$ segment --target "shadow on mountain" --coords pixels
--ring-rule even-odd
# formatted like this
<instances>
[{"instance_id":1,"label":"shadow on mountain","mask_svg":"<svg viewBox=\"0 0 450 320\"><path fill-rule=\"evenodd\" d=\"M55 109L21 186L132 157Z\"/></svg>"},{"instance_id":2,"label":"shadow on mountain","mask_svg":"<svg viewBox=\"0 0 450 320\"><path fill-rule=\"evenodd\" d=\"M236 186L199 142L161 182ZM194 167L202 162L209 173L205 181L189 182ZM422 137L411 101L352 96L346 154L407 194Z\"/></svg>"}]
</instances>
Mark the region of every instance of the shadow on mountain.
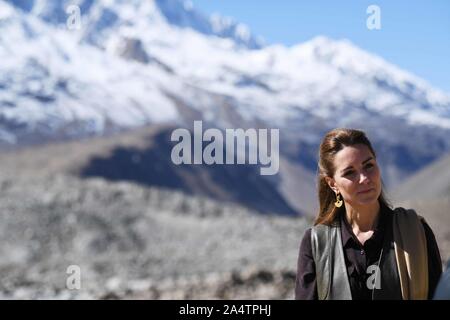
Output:
<instances>
[{"instance_id":1,"label":"shadow on mountain","mask_svg":"<svg viewBox=\"0 0 450 320\"><path fill-rule=\"evenodd\" d=\"M271 213L291 215L300 214L290 207L277 190L274 182L260 174L258 165L174 165L171 159L172 148L176 143L170 141L171 130L164 130L148 137L148 143L147 147L118 146L111 150L110 155L103 157L94 157L79 171L80 177L101 177L111 181L127 181L149 186L161 187L178 190L188 194L204 196L221 201L238 203L263 213Z\"/></svg>"}]
</instances>

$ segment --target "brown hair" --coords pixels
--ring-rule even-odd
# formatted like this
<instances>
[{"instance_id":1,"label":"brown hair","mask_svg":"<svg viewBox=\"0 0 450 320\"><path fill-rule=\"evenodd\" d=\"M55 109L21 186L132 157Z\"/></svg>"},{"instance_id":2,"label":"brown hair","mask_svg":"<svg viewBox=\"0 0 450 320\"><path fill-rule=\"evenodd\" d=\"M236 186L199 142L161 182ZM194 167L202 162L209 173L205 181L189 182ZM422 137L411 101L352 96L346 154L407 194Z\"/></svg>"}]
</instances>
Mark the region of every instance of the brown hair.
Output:
<instances>
[{"instance_id":1,"label":"brown hair","mask_svg":"<svg viewBox=\"0 0 450 320\"><path fill-rule=\"evenodd\" d=\"M353 129L339 128L340 129L335 129L327 133L321 143L319 151L318 172L318 186L319 212L314 224L314 225L321 224L330 225L335 219L339 211L345 209L344 206L340 208L335 207L336 196L335 194L326 181L326 177L333 177L335 172L333 162L336 154L346 146L352 146L358 144L362 144L367 146L375 158L377 158L375 152L369 140L363 131ZM385 198L383 189L378 199L381 205L389 206L389 205Z\"/></svg>"}]
</instances>

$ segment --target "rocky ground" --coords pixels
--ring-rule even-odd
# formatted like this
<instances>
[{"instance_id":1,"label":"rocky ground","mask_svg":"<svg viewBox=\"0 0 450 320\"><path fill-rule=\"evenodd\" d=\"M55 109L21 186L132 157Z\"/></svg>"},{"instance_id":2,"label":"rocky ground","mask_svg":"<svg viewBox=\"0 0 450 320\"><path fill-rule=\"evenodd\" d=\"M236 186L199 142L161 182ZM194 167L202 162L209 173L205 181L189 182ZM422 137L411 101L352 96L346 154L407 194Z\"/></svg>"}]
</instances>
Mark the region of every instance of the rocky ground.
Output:
<instances>
[{"instance_id":1,"label":"rocky ground","mask_svg":"<svg viewBox=\"0 0 450 320\"><path fill-rule=\"evenodd\" d=\"M257 213L235 205L221 203L197 197L190 197L177 192L125 183L112 183L98 178L85 180L61 174L45 177L14 177L3 175L0 180L0 238L0 298L37 299L222 299L292 299L299 242L310 221L305 219ZM69 290L66 285L70 265L79 266L81 274L81 290Z\"/></svg>"}]
</instances>

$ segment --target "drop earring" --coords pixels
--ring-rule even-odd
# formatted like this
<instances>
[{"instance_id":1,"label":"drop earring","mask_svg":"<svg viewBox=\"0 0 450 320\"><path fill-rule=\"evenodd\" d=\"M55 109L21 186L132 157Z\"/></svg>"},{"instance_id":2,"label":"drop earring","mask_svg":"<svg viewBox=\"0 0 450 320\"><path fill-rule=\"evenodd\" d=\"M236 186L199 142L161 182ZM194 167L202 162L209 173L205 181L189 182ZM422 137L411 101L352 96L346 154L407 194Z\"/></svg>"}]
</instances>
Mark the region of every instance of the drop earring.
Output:
<instances>
[{"instance_id":1,"label":"drop earring","mask_svg":"<svg viewBox=\"0 0 450 320\"><path fill-rule=\"evenodd\" d=\"M341 198L340 194L338 192L336 195L336 201L334 205L336 205L334 206L338 208L342 207L343 201Z\"/></svg>"}]
</instances>

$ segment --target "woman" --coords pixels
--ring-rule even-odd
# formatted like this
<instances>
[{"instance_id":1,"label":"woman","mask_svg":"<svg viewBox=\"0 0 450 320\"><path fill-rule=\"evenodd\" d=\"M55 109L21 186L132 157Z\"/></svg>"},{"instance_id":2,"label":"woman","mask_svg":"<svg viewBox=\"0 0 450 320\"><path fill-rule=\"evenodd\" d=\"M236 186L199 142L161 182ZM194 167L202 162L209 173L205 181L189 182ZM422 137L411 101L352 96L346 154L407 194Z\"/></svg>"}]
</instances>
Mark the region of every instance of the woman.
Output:
<instances>
[{"instance_id":1,"label":"woman","mask_svg":"<svg viewBox=\"0 0 450 320\"><path fill-rule=\"evenodd\" d=\"M406 210L402 208L391 209L383 194L381 176L374 149L363 131L349 129L336 129L326 134L320 146L318 170L318 191L320 207L314 226L306 231L300 245L295 293L295 299L341 300L346 299L384 300L391 299L431 299L442 271L442 264L437 244L432 231L425 221L412 210Z\"/></svg>"}]
</instances>

